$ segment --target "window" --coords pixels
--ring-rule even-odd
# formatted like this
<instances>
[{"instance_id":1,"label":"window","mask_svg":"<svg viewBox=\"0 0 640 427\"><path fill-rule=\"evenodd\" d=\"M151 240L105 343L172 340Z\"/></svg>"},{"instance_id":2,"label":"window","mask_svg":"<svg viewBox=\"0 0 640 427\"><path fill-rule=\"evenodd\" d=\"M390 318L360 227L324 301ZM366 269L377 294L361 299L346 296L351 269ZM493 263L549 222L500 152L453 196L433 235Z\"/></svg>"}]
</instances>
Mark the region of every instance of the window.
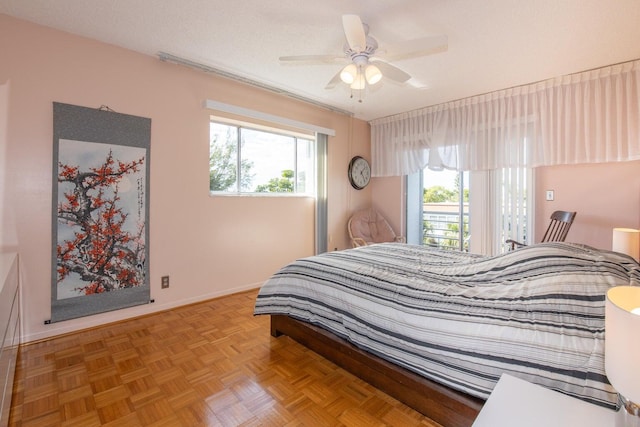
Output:
<instances>
[{"instance_id":1,"label":"window","mask_svg":"<svg viewBox=\"0 0 640 427\"><path fill-rule=\"evenodd\" d=\"M308 135L223 119L213 119L210 123L210 192L221 194L245 194L249 193L270 194L293 194L316 195L316 147L314 138Z\"/></svg>"},{"instance_id":2,"label":"window","mask_svg":"<svg viewBox=\"0 0 640 427\"><path fill-rule=\"evenodd\" d=\"M469 223L469 194L468 173L447 170L437 171L426 169L422 172L423 178L422 212L423 232L422 244L445 249L451 249L465 251L469 251L469 240L470 236Z\"/></svg>"},{"instance_id":3,"label":"window","mask_svg":"<svg viewBox=\"0 0 640 427\"><path fill-rule=\"evenodd\" d=\"M407 178L407 241L414 244L421 244L439 248L460 250L487 255L494 255L507 251L510 247L504 243L509 238L530 244L533 233L532 225L534 169L524 168L507 168L489 171L465 172L424 170Z\"/></svg>"}]
</instances>

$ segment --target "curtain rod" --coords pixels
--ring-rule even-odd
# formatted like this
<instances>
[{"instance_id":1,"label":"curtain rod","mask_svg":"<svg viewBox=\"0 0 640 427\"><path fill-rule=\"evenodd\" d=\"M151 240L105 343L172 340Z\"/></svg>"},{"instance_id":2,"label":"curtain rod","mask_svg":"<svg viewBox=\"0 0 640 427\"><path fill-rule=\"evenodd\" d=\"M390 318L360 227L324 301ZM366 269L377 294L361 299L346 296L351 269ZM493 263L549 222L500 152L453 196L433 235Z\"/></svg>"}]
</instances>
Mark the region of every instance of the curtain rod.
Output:
<instances>
[{"instance_id":1,"label":"curtain rod","mask_svg":"<svg viewBox=\"0 0 640 427\"><path fill-rule=\"evenodd\" d=\"M313 100L273 86L267 85L251 79L247 78L216 68L167 53L158 51L157 55L161 62L170 62L175 64L184 66L246 84L278 94L282 95L337 113L353 117L353 113L336 107Z\"/></svg>"}]
</instances>

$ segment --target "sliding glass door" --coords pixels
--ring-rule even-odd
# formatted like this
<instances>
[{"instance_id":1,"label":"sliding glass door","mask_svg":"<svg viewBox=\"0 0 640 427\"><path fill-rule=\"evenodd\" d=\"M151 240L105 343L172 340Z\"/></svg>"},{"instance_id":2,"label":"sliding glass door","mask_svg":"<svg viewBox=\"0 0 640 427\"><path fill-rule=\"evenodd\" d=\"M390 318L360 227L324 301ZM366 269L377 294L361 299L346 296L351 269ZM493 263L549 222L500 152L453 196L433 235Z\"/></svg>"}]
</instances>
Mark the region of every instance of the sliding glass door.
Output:
<instances>
[{"instance_id":1,"label":"sliding glass door","mask_svg":"<svg viewBox=\"0 0 640 427\"><path fill-rule=\"evenodd\" d=\"M407 178L407 238L409 243L425 245L432 247L451 250L458 250L488 255L494 255L509 250L505 242L509 238L525 242L533 236L532 220L533 204L533 170L529 168L510 168L491 171L463 172L445 170L437 171L426 169Z\"/></svg>"},{"instance_id":2,"label":"sliding glass door","mask_svg":"<svg viewBox=\"0 0 640 427\"><path fill-rule=\"evenodd\" d=\"M423 182L422 227L423 244L433 247L465 251L469 251L470 238L469 217L469 173L445 170L437 171L426 169L422 173Z\"/></svg>"}]
</instances>

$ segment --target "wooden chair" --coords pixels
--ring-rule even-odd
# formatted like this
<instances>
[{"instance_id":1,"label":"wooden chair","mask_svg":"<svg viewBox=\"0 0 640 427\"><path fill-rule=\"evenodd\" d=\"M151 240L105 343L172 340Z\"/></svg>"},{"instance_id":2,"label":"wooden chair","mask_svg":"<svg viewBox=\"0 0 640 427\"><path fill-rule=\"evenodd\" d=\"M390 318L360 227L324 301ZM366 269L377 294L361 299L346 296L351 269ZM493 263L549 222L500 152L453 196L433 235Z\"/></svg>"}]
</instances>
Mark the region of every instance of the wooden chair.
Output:
<instances>
[{"instance_id":1,"label":"wooden chair","mask_svg":"<svg viewBox=\"0 0 640 427\"><path fill-rule=\"evenodd\" d=\"M349 219L347 226L349 234L353 247L366 246L374 243L395 242L406 242L405 238L396 234L383 216L375 208L370 208L358 211Z\"/></svg>"},{"instance_id":2,"label":"wooden chair","mask_svg":"<svg viewBox=\"0 0 640 427\"><path fill-rule=\"evenodd\" d=\"M564 242L571 226L576 216L576 212L560 211L556 211L551 214L550 223L543 237L541 242ZM512 250L518 247L526 246L526 244L518 242L509 238L506 243L511 245L510 248Z\"/></svg>"}]
</instances>

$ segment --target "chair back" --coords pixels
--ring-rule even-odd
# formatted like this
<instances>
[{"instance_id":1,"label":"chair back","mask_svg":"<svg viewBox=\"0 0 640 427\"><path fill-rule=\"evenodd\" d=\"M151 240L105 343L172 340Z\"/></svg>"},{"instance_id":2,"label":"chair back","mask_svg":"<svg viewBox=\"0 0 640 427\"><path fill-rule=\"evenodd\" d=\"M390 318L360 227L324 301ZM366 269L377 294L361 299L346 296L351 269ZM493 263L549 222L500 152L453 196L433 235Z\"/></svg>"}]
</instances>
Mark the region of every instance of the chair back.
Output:
<instances>
[{"instance_id":1,"label":"chair back","mask_svg":"<svg viewBox=\"0 0 640 427\"><path fill-rule=\"evenodd\" d=\"M361 246L365 246L369 244L376 243L403 241L403 239L398 237L385 218L374 208L370 208L355 212L349 220L347 226L349 234L353 247Z\"/></svg>"},{"instance_id":2,"label":"chair back","mask_svg":"<svg viewBox=\"0 0 640 427\"><path fill-rule=\"evenodd\" d=\"M551 214L550 223L542 239L542 242L564 242L571 226L576 216L576 212L560 211L556 211Z\"/></svg>"}]
</instances>

